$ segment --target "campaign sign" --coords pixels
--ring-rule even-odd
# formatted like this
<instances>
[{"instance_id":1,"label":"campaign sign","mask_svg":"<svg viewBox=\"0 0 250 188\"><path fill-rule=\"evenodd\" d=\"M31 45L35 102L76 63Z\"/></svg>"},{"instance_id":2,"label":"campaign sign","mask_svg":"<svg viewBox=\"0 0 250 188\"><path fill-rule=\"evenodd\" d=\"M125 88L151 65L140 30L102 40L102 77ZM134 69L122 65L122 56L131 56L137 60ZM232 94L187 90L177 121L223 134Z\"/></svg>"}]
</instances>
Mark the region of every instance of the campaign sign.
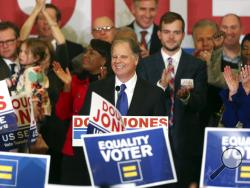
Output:
<instances>
[{"instance_id":1,"label":"campaign sign","mask_svg":"<svg viewBox=\"0 0 250 188\"><path fill-rule=\"evenodd\" d=\"M250 129L223 128L206 128L204 145L202 165L201 175L200 182L200 187L250 187Z\"/></svg>"},{"instance_id":2,"label":"campaign sign","mask_svg":"<svg viewBox=\"0 0 250 188\"><path fill-rule=\"evenodd\" d=\"M89 134L98 134L102 133L119 132L124 131L125 129L120 112L108 101L96 93L92 92L91 104L89 120L89 124L87 132Z\"/></svg>"},{"instance_id":3,"label":"campaign sign","mask_svg":"<svg viewBox=\"0 0 250 188\"><path fill-rule=\"evenodd\" d=\"M1 94L0 95L0 134L2 134L8 132L12 130L16 130L17 128L17 123L15 114L11 103L11 99L9 93L6 81L5 80L1 80L3 81L0 81Z\"/></svg>"},{"instance_id":4,"label":"campaign sign","mask_svg":"<svg viewBox=\"0 0 250 188\"><path fill-rule=\"evenodd\" d=\"M166 116L122 116L123 122L126 129L127 130L143 129L147 129L161 126L168 127L168 117ZM82 146L82 142L81 135L87 134L87 131L89 116L73 116L73 120L72 125L73 123L72 136L72 142L73 146Z\"/></svg>"},{"instance_id":5,"label":"campaign sign","mask_svg":"<svg viewBox=\"0 0 250 188\"><path fill-rule=\"evenodd\" d=\"M5 151L16 148L20 145L26 144L27 142L29 143L33 143L38 135L36 123L34 119L33 109L30 97L26 96L16 96L12 97L12 105L15 111L15 119L17 119L18 127L18 129L7 132L0 135L0 150Z\"/></svg>"},{"instance_id":6,"label":"campaign sign","mask_svg":"<svg viewBox=\"0 0 250 188\"><path fill-rule=\"evenodd\" d=\"M44 188L45 186L48 182L48 177L50 161L50 157L45 155L22 154L20 153L0 152L0 187L4 187L5 188L9 187L22 188Z\"/></svg>"},{"instance_id":7,"label":"campaign sign","mask_svg":"<svg viewBox=\"0 0 250 188\"><path fill-rule=\"evenodd\" d=\"M176 182L177 180L169 142L167 135L167 129L162 127L157 128L153 128L146 130L138 130L118 133L87 135L83 135L83 146L92 186L121 184L130 183L134 183L139 187L148 187L165 184Z\"/></svg>"}]
</instances>

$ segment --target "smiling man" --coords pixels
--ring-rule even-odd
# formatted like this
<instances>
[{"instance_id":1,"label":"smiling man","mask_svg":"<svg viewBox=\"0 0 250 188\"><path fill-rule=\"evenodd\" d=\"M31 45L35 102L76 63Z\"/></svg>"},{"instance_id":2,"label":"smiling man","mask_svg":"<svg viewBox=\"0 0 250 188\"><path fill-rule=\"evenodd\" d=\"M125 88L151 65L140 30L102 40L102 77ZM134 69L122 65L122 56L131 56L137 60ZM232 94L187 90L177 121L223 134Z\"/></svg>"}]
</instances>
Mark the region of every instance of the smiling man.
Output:
<instances>
[{"instance_id":1,"label":"smiling man","mask_svg":"<svg viewBox=\"0 0 250 188\"><path fill-rule=\"evenodd\" d=\"M158 34L162 44L162 49L155 54L144 59L139 63L138 70L138 75L152 84L161 87L165 92L166 104L169 110L167 114L169 118L169 131L176 171L177 175L178 183L173 185L173 187L187 187L195 182L198 186L199 179L202 153L203 133L204 129L199 122L199 112L205 107L206 101L206 90L207 76L205 63L185 52L181 48L181 44L185 34L184 32L185 24L183 18L179 14L172 12L166 12L161 18Z\"/></svg>"},{"instance_id":2,"label":"smiling man","mask_svg":"<svg viewBox=\"0 0 250 188\"><path fill-rule=\"evenodd\" d=\"M119 95L122 91L122 87L126 86L124 90L127 96L127 103L128 111L122 115L139 116L147 116L166 115L165 104L160 101L163 100L164 102L164 96L163 91L156 87L151 85L137 77L136 70L139 58L139 52L140 50L138 44L133 40L129 38L121 38L113 41L111 49L111 53L112 57L111 64L114 75L111 76L103 80L98 81L90 85L86 101L83 108L82 114L89 114L90 106L91 93L93 91L97 93L112 103L112 104L117 105ZM144 94L147 93L147 95Z\"/></svg>"},{"instance_id":3,"label":"smiling man","mask_svg":"<svg viewBox=\"0 0 250 188\"><path fill-rule=\"evenodd\" d=\"M140 51L141 49L140 56L145 57L156 52L161 48L161 44L157 35L158 27L155 23L154 25L154 20L157 14L158 2L158 0L133 0L132 7L132 13L136 19L127 27L131 27L135 32L140 43Z\"/></svg>"}]
</instances>

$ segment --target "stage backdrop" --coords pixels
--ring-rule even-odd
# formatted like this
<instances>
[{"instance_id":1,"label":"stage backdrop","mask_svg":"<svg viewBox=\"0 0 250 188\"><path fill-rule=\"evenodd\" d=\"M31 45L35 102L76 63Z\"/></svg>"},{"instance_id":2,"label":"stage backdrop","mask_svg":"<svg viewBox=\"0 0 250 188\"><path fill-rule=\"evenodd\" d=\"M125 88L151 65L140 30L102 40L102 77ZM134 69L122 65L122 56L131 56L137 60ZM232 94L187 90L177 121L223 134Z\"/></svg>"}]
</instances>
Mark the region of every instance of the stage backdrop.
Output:
<instances>
[{"instance_id":1,"label":"stage backdrop","mask_svg":"<svg viewBox=\"0 0 250 188\"><path fill-rule=\"evenodd\" d=\"M96 17L103 16L108 16L113 19L117 27L123 26L129 24L134 18L130 12L130 8L132 0L48 0L45 2L56 4L62 12L62 26L65 36L69 39L83 44L84 45L88 43L91 38L91 26L92 22ZM159 23L160 16L165 12L169 10L180 13L183 17L186 23L186 36L183 43L183 48L192 48L193 45L191 35L192 25L200 19L208 18L219 22L222 16L228 13L235 13L241 16L244 27L244 33L250 32L250 0L208 0L204 1L198 0L159 0L159 7L158 16L154 22ZM21 26L31 11L35 4L35 0L0 0L0 5L1 9L0 14L0 19L13 21Z\"/></svg>"}]
</instances>

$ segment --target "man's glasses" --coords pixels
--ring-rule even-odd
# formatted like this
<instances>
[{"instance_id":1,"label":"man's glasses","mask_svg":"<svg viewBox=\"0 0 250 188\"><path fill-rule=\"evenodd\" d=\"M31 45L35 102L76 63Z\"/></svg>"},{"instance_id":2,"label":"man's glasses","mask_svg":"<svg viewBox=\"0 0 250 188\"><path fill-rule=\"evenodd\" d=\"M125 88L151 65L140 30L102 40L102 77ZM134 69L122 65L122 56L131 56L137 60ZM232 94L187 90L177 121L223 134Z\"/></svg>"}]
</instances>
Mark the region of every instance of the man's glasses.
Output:
<instances>
[{"instance_id":1,"label":"man's glasses","mask_svg":"<svg viewBox=\"0 0 250 188\"><path fill-rule=\"evenodd\" d=\"M15 43L16 39L11 39L4 41L0 41L0 45L1 47L5 45L6 45L10 46L8 45L13 45Z\"/></svg>"},{"instance_id":2,"label":"man's glasses","mask_svg":"<svg viewBox=\"0 0 250 188\"><path fill-rule=\"evenodd\" d=\"M98 27L94 28L93 29L94 32L98 32L105 31L103 32L108 31L109 31L115 27L112 26L106 26L102 27Z\"/></svg>"}]
</instances>

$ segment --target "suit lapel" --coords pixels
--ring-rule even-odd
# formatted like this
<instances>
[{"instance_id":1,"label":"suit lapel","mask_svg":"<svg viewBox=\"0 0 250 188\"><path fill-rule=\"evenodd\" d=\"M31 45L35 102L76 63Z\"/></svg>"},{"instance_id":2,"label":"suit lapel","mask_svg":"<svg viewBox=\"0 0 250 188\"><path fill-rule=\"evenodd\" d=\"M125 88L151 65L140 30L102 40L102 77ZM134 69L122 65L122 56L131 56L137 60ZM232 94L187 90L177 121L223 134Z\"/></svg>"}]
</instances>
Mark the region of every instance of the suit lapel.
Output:
<instances>
[{"instance_id":1,"label":"suit lapel","mask_svg":"<svg viewBox=\"0 0 250 188\"><path fill-rule=\"evenodd\" d=\"M131 103L129 107L127 115L137 114L139 112L136 112L138 108L138 104L142 104L140 103L142 96L141 94L143 93L142 84L141 86L140 81L138 77L137 78L137 79L134 91L132 98Z\"/></svg>"},{"instance_id":2,"label":"suit lapel","mask_svg":"<svg viewBox=\"0 0 250 188\"><path fill-rule=\"evenodd\" d=\"M179 80L183 77L183 72L185 72L186 66L189 66L184 62L188 59L185 58L186 55L184 51L182 49L182 52L178 66L175 78L175 88L179 88L180 86Z\"/></svg>"},{"instance_id":3,"label":"suit lapel","mask_svg":"<svg viewBox=\"0 0 250 188\"><path fill-rule=\"evenodd\" d=\"M114 95L115 97L115 91L116 93L115 88L115 76L109 76L111 77L107 78L107 83L105 85L106 90L105 94L106 92L105 96L106 94L105 98L114 105L115 105L115 99Z\"/></svg>"},{"instance_id":4,"label":"suit lapel","mask_svg":"<svg viewBox=\"0 0 250 188\"><path fill-rule=\"evenodd\" d=\"M157 51L156 58L156 62L153 62L159 64L159 66L154 66L157 72L155 74L157 77L157 79L162 78L161 77L162 73L165 68L165 65L162 55L160 50L158 53ZM159 74L161 76L158 78Z\"/></svg>"}]
</instances>

